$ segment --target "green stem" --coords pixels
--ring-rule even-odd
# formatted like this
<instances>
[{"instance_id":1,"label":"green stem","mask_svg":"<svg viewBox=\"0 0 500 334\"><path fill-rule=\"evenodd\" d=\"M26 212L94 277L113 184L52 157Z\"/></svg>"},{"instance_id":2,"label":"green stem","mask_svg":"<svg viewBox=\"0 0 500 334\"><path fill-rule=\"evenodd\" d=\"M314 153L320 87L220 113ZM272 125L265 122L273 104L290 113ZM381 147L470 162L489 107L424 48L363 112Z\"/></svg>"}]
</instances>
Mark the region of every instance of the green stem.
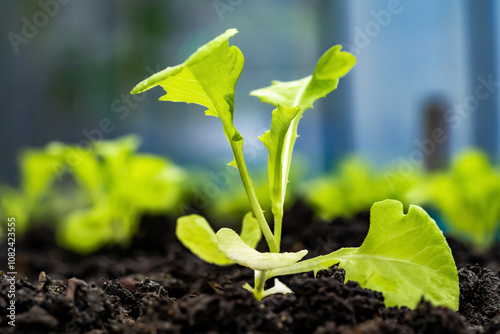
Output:
<instances>
[{"instance_id":1,"label":"green stem","mask_svg":"<svg viewBox=\"0 0 500 334\"><path fill-rule=\"evenodd\" d=\"M267 222L262 209L258 200L249 175L243 155L240 149L237 147L235 142L230 141L232 149L242 182L253 211L258 222L271 252L279 252L279 247Z\"/></svg>"},{"instance_id":2,"label":"green stem","mask_svg":"<svg viewBox=\"0 0 500 334\"><path fill-rule=\"evenodd\" d=\"M255 280L254 297L259 301L263 298L264 286L267 279L266 275L267 271L258 271L256 274Z\"/></svg>"},{"instance_id":3,"label":"green stem","mask_svg":"<svg viewBox=\"0 0 500 334\"><path fill-rule=\"evenodd\" d=\"M272 210L274 219L274 238L276 242L278 247L278 251L279 251L281 242L282 224L283 214L283 204L280 205L282 206L273 206Z\"/></svg>"}]
</instances>

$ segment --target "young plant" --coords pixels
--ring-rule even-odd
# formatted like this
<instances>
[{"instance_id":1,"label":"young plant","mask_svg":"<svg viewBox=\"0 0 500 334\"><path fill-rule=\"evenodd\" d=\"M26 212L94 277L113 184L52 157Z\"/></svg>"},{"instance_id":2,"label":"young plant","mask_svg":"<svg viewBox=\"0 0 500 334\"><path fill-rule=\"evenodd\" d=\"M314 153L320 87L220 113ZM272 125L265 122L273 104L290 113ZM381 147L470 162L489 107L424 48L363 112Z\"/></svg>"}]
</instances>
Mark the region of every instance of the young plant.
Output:
<instances>
[{"instance_id":1,"label":"young plant","mask_svg":"<svg viewBox=\"0 0 500 334\"><path fill-rule=\"evenodd\" d=\"M81 253L89 253L107 244L126 244L135 232L141 215L145 213L165 213L176 208L182 195L181 185L185 177L184 172L167 159L158 156L136 153L140 142L137 136L126 136L115 140L97 141L88 147L68 145L57 142L49 143L44 149L28 149L21 154L21 190L3 187L0 209L7 214L16 217L20 227L32 220L46 220L50 223L54 223L58 242L65 247ZM71 174L75 182L60 182L56 184L55 179L61 181L66 173ZM47 217L41 214L50 210L53 216Z\"/></svg>"},{"instance_id":2,"label":"young plant","mask_svg":"<svg viewBox=\"0 0 500 334\"><path fill-rule=\"evenodd\" d=\"M204 106L206 115L220 117L225 135L229 142L234 158L230 165L237 168L253 211L245 216L241 235L228 228L221 228L216 234L203 217L192 215L179 218L177 228L177 236L184 245L207 262L223 265L236 263L255 270L254 288L247 284L243 287L252 292L257 300L274 293L291 293L290 289L276 279L274 287L265 290L264 285L267 280L278 276L311 271L317 272L337 264L346 271L346 280L356 280L361 286L384 292L386 306L405 305L414 308L422 296L434 304L447 306L457 310L459 293L457 271L449 246L433 220L419 207L413 205L405 216L401 202L390 200L375 203L371 210L371 226L364 243L358 248L343 248L329 254L302 261L308 250L289 253L280 253L283 207L293 149L297 134L298 123L304 111L312 106L316 100L326 95L337 87L339 79L351 69L355 62L354 56L341 50L341 46L333 46L319 60L312 75L299 80L288 82L273 81L272 86L254 91L250 93L277 107L272 113L271 127L260 138L269 152L268 170L270 194L274 219L273 231L266 220L256 196L243 154L243 139L233 124L234 100L234 89L243 67L243 55L237 47L229 45L228 39L237 33L237 29L230 29L200 48L182 64L164 69L138 84L130 93L137 94L159 85L167 92L160 100L167 101L193 103ZM261 253L254 249L261 232L271 252Z\"/></svg>"}]
</instances>

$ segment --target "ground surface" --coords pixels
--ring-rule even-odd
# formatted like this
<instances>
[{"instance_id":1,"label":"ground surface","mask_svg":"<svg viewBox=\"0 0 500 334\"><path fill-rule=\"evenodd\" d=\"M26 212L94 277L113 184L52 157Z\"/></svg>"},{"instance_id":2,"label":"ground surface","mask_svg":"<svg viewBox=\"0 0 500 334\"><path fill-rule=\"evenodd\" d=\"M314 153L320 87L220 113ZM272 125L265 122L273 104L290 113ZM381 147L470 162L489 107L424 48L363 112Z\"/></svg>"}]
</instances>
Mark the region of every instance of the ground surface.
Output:
<instances>
[{"instance_id":1,"label":"ground surface","mask_svg":"<svg viewBox=\"0 0 500 334\"><path fill-rule=\"evenodd\" d=\"M0 333L9 333L259 333L454 333L500 333L500 279L498 274L500 246L496 245L488 254L478 254L457 241L449 239L459 270L461 294L459 312L432 306L422 301L414 311L404 308L385 308L381 293L360 288L356 282L343 283L344 272L337 268L319 272L317 279L308 274L280 278L296 293L288 295L275 295L258 302L240 286L253 280L253 274L250 270L236 266L218 267L206 264L191 254L174 238L174 222L158 217L146 217L141 224L142 228L129 250L114 248L103 250L90 257L77 256L56 246L50 230L40 229L18 242L16 257L18 274L16 284L16 328L8 326L7 309L10 284L6 276L0 276ZM368 229L368 214L362 214L352 219L339 219L329 224L316 220L311 211L301 203L297 203L286 216L282 247L283 251L310 249L309 257L324 254L342 247L355 247L361 244Z\"/></svg>"}]
</instances>

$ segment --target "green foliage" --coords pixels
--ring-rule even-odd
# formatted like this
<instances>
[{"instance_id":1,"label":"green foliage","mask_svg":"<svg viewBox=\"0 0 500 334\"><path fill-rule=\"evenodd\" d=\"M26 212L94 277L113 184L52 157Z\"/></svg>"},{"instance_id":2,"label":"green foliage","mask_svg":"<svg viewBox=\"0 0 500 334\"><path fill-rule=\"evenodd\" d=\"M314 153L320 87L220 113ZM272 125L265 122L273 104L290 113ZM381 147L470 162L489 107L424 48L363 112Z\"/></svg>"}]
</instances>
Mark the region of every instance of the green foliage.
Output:
<instances>
[{"instance_id":1,"label":"green foliage","mask_svg":"<svg viewBox=\"0 0 500 334\"><path fill-rule=\"evenodd\" d=\"M253 289L248 283L243 286L259 300L272 293L291 293L289 289L276 279L274 287L264 290L266 279L281 275L320 270L337 263L346 270L346 278L358 280L361 285L382 291L386 296L387 305L405 305L414 307L422 295L433 303L458 309L458 276L451 252L440 230L423 209L413 206L407 215L403 215L402 204L396 201L377 202L372 209L372 224L365 242L358 248L344 248L327 255L301 261L307 250L291 253L279 253L284 202L293 148L297 135L297 125L304 111L312 106L314 102L336 88L340 77L346 74L356 62L354 56L342 51L340 46L334 46L320 58L312 75L292 82L273 82L272 86L254 91L251 94L278 107L272 114L271 129L259 137L269 152L268 171L269 189L274 219L274 234L264 216L243 157L243 140L233 124L234 88L243 67L243 57L237 48L229 46L228 39L236 33L236 29L230 29L199 49L181 65L169 67L138 84L131 93L139 93L157 85L161 86L168 92L160 100L201 104L207 108L206 114L219 117L234 156L232 166L237 167L255 218L251 216L253 229L243 226L241 236L231 229L222 227L216 234L203 217L194 215L178 218L177 235L183 244L207 262L225 265L231 261L255 270L255 283ZM271 252L260 252L254 249L258 236L252 232L259 225ZM371 200L370 196L362 198L365 203ZM361 189L355 196L365 195ZM348 174L353 180L358 176ZM254 240L250 246L248 239Z\"/></svg>"},{"instance_id":2,"label":"green foliage","mask_svg":"<svg viewBox=\"0 0 500 334\"><path fill-rule=\"evenodd\" d=\"M390 182L385 175L392 175L392 173L383 173L372 168L368 162L357 156L352 156L347 158L340 163L339 168L330 174L305 183L301 189L301 193L320 218L330 221L338 217L351 217L360 212L369 210L373 203L389 198L400 200L407 204L410 193L421 178L421 174L415 173L412 178L402 178L396 182Z\"/></svg>"},{"instance_id":3,"label":"green foliage","mask_svg":"<svg viewBox=\"0 0 500 334\"><path fill-rule=\"evenodd\" d=\"M235 263L227 257L224 253L220 251L217 245L217 239L215 233L204 217L195 214L181 217L177 220L176 235L183 245L200 258L206 262L221 265L227 265Z\"/></svg>"},{"instance_id":4,"label":"green foliage","mask_svg":"<svg viewBox=\"0 0 500 334\"><path fill-rule=\"evenodd\" d=\"M38 219L56 223L57 240L63 246L78 252L85 253L91 252L107 244L119 243L124 244L128 241L136 230L140 216L144 213L166 213L174 210L184 194L181 187L186 174L169 160L153 155L136 153L140 142L137 136L127 136L113 140L95 142L89 147L81 147L54 142L41 149L31 149L24 151L21 157L21 190L3 188L1 204L4 212L17 218L18 227ZM66 173L71 175L77 188L68 191ZM50 216L43 215L47 211L52 211ZM54 200L65 201L63 204Z\"/></svg>"},{"instance_id":5,"label":"green foliage","mask_svg":"<svg viewBox=\"0 0 500 334\"><path fill-rule=\"evenodd\" d=\"M186 216L180 217L177 222L176 234L181 243L192 252L205 261L211 263L219 265L227 265L236 263L228 257L219 249L216 234L204 217L194 214ZM248 247L253 250L257 245L261 238L261 231L258 222L250 211L244 216L242 227L242 232L238 238Z\"/></svg>"},{"instance_id":6,"label":"green foliage","mask_svg":"<svg viewBox=\"0 0 500 334\"><path fill-rule=\"evenodd\" d=\"M445 305L458 311L459 301L459 292L457 271L451 251L442 233L434 222L423 209L417 206L411 206L407 214L403 214L403 205L397 201L387 200L373 204L371 211L370 229L366 238L362 245L350 254L341 257L339 266L346 270L346 280L353 280L359 282L361 286L375 290L384 291L385 302L386 306L406 305L412 308L416 306L422 296L436 305Z\"/></svg>"},{"instance_id":7,"label":"green foliage","mask_svg":"<svg viewBox=\"0 0 500 334\"><path fill-rule=\"evenodd\" d=\"M234 88L243 68L244 59L240 50L234 46L230 47L228 41L230 37L237 33L237 29L229 29L223 34L201 47L182 64L172 67L168 67L164 70L157 73L139 83L130 93L134 94L139 93L159 85L167 92L160 100L178 102L182 102L199 104L207 108L204 114L220 118L226 136L233 152L234 159L230 164L238 169L255 215L258 220L263 233L270 247L276 252L279 248L265 219L251 182L243 155L243 139L233 124L234 98Z\"/></svg>"},{"instance_id":8,"label":"green foliage","mask_svg":"<svg viewBox=\"0 0 500 334\"><path fill-rule=\"evenodd\" d=\"M22 236L26 232L27 228L28 214L28 208L26 204L25 196L18 190L8 186L4 185L0 187L0 217L16 217L16 232L18 236ZM0 236L3 237L2 232L3 234L4 224L0 228Z\"/></svg>"},{"instance_id":9,"label":"green foliage","mask_svg":"<svg viewBox=\"0 0 500 334\"><path fill-rule=\"evenodd\" d=\"M204 170L199 170L194 174L200 178L196 181L197 186L193 185L195 195L205 199L206 206L204 209L208 217L220 223L219 225L232 225L240 220L242 216L252 209L245 191L241 186L241 182L235 169L236 174L229 173L225 170L223 175L214 173ZM269 193L270 190L267 173L267 169L252 170L252 183L257 197L268 219L272 218L271 200ZM289 178L288 190L285 194L284 210L288 208L293 204L294 197L298 190L301 172L298 157L294 157L294 167L291 171ZM210 197L208 201L208 193L204 190L209 189ZM211 188L204 188L209 184Z\"/></svg>"},{"instance_id":10,"label":"green foliage","mask_svg":"<svg viewBox=\"0 0 500 334\"><path fill-rule=\"evenodd\" d=\"M472 149L463 152L456 158L450 171L435 174L429 183L429 205L435 205L443 215L451 234L474 245L478 250L484 250L490 247L494 241L499 229L500 219L500 174L493 167L484 153Z\"/></svg>"},{"instance_id":11,"label":"green foliage","mask_svg":"<svg viewBox=\"0 0 500 334\"><path fill-rule=\"evenodd\" d=\"M233 124L234 88L243 68L244 60L241 51L236 47L229 47L227 39L237 33L236 29L230 29L198 50L182 64L173 67L169 67L162 71L157 73L140 83L132 90L132 94L140 93L153 87L159 85L168 93L159 99L165 101L193 103L201 105L207 108L204 114L220 118L229 141L233 143L242 142L242 138L237 132Z\"/></svg>"}]
</instances>

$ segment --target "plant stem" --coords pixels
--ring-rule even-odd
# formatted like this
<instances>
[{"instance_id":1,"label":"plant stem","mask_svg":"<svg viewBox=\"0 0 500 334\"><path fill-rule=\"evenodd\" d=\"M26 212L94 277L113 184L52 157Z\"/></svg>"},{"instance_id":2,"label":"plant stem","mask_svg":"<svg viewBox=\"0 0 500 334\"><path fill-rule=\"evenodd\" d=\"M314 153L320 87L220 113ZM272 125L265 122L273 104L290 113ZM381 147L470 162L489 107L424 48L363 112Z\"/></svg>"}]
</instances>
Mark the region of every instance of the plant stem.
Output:
<instances>
[{"instance_id":1,"label":"plant stem","mask_svg":"<svg viewBox=\"0 0 500 334\"><path fill-rule=\"evenodd\" d=\"M271 252L279 252L279 247L268 224L256 195L255 191L253 187L251 179L248 172L244 158L242 152L236 145L235 141L230 141L232 149L242 182L253 211L268 245Z\"/></svg>"},{"instance_id":2,"label":"plant stem","mask_svg":"<svg viewBox=\"0 0 500 334\"><path fill-rule=\"evenodd\" d=\"M256 271L255 281L254 296L256 299L260 301L263 297L264 287L264 285L267 279L266 276L267 271Z\"/></svg>"}]
</instances>

